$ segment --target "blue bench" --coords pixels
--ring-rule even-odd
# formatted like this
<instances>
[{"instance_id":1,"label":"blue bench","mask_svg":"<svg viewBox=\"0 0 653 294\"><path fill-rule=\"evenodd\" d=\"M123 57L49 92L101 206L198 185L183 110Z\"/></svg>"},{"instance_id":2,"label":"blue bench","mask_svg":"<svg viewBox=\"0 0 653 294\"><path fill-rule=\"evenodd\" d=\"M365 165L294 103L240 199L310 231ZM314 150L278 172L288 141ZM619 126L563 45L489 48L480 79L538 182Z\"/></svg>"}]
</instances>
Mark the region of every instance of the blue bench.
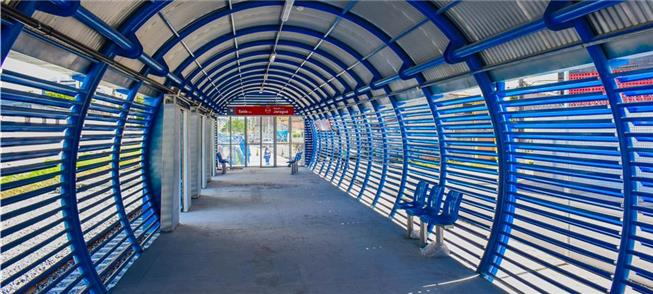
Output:
<instances>
[{"instance_id":1,"label":"blue bench","mask_svg":"<svg viewBox=\"0 0 653 294\"><path fill-rule=\"evenodd\" d=\"M460 206L463 196L461 192L453 190L449 190L445 199L442 201L443 192L432 196L425 210L425 213L420 214L420 220L422 229L420 233L420 240L422 246L426 245L427 235L435 227L435 231L436 239L432 249L433 255L438 256L448 255L449 251L443 241L444 228L451 228L457 220Z\"/></svg>"},{"instance_id":2,"label":"blue bench","mask_svg":"<svg viewBox=\"0 0 653 294\"><path fill-rule=\"evenodd\" d=\"M298 173L298 166L300 159L301 161L302 152L298 152L292 160L287 161L289 167L291 167L291 174L295 174Z\"/></svg>"},{"instance_id":3,"label":"blue bench","mask_svg":"<svg viewBox=\"0 0 653 294\"><path fill-rule=\"evenodd\" d=\"M226 174L226 172L228 160L223 159L223 158L220 152L218 152L216 156L217 156L217 162L221 167L221 172L222 174Z\"/></svg>"},{"instance_id":4,"label":"blue bench","mask_svg":"<svg viewBox=\"0 0 653 294\"><path fill-rule=\"evenodd\" d=\"M435 226L436 230L436 246L443 248L446 253L447 251L443 241L443 229L452 226L458 218L458 213L462 199L462 194L458 191L450 190L445 199L444 195L445 190L443 186L433 185L429 190L427 181L419 181L415 189L414 195L409 201L399 200L397 208L406 211L407 217L407 237L411 238L413 231L413 217L420 217L420 245L425 247L428 233L432 231ZM430 191L427 196L426 190Z\"/></svg>"},{"instance_id":5,"label":"blue bench","mask_svg":"<svg viewBox=\"0 0 653 294\"><path fill-rule=\"evenodd\" d=\"M427 182L420 180L417 185L414 192L413 197L409 201L405 201L402 199L399 200L397 204L397 209L401 210L405 210L407 215L407 237L411 238L413 230L413 217L426 213L427 203L427 196L426 192L428 188Z\"/></svg>"}]
</instances>

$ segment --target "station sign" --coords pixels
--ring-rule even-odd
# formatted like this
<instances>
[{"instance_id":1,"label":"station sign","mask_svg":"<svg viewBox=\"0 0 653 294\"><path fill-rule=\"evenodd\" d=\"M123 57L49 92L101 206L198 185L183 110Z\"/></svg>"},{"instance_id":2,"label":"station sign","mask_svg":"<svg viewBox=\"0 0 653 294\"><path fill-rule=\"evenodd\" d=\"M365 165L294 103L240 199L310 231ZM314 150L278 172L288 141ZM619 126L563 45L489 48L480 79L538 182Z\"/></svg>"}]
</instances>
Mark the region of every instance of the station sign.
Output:
<instances>
[{"instance_id":1,"label":"station sign","mask_svg":"<svg viewBox=\"0 0 653 294\"><path fill-rule=\"evenodd\" d=\"M287 105L271 105L267 106L238 106L230 108L231 111L230 115L250 115L248 116L255 115L294 115L294 110L293 106Z\"/></svg>"}]
</instances>

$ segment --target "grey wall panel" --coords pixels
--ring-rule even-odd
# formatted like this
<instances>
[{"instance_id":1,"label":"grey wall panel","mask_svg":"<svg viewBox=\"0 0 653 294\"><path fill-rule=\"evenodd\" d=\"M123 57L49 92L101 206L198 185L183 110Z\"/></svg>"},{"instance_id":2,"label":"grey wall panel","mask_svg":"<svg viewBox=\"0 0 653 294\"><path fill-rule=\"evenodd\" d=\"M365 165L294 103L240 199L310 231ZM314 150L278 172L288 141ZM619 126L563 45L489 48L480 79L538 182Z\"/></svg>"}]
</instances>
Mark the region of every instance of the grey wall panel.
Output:
<instances>
[{"instance_id":1,"label":"grey wall panel","mask_svg":"<svg viewBox=\"0 0 653 294\"><path fill-rule=\"evenodd\" d=\"M189 113L188 128L188 142L189 140L188 148L188 152L189 190L189 195L193 198L198 198L201 186L200 181L200 164L201 126L201 117L199 113L192 111Z\"/></svg>"},{"instance_id":2,"label":"grey wall panel","mask_svg":"<svg viewBox=\"0 0 653 294\"><path fill-rule=\"evenodd\" d=\"M179 124L181 123L181 119L179 107L173 103L163 105L163 129L161 155L162 160L161 165L162 168L161 173L161 230L165 232L174 230L179 222L180 203L179 199L180 185L180 171L179 167L180 159L180 152L179 148L180 132Z\"/></svg>"}]
</instances>

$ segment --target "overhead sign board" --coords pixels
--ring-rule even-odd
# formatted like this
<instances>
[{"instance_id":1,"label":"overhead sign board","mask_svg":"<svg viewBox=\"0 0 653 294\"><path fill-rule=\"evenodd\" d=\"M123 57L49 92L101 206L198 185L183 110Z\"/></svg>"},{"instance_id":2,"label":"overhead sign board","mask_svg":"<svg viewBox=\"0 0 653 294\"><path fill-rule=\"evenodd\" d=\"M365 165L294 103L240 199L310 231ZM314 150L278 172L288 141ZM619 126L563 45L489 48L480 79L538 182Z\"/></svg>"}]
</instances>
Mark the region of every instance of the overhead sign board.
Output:
<instances>
[{"instance_id":1,"label":"overhead sign board","mask_svg":"<svg viewBox=\"0 0 653 294\"><path fill-rule=\"evenodd\" d=\"M294 110L293 106L287 105L273 105L275 106L269 105L271 106L237 106L231 108L231 114L234 115L294 115Z\"/></svg>"}]
</instances>

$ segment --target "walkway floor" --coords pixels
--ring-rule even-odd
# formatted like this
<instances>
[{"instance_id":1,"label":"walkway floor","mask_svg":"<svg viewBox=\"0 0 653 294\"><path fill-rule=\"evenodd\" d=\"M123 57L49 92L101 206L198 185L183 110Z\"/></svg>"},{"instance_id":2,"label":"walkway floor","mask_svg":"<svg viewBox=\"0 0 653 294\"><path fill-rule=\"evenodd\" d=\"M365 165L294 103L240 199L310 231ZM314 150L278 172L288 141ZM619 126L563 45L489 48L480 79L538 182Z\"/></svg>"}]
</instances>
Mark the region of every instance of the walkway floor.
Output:
<instances>
[{"instance_id":1,"label":"walkway floor","mask_svg":"<svg viewBox=\"0 0 653 294\"><path fill-rule=\"evenodd\" d=\"M238 170L223 176L215 177L199 199L193 200L191 212L182 214L181 225L172 233L162 234L125 275L115 288L113 293L368 293L501 293L499 289L449 258L431 259L420 256L416 241L404 239L402 229L307 170L302 168L298 176L290 176L287 168Z\"/></svg>"}]
</instances>

